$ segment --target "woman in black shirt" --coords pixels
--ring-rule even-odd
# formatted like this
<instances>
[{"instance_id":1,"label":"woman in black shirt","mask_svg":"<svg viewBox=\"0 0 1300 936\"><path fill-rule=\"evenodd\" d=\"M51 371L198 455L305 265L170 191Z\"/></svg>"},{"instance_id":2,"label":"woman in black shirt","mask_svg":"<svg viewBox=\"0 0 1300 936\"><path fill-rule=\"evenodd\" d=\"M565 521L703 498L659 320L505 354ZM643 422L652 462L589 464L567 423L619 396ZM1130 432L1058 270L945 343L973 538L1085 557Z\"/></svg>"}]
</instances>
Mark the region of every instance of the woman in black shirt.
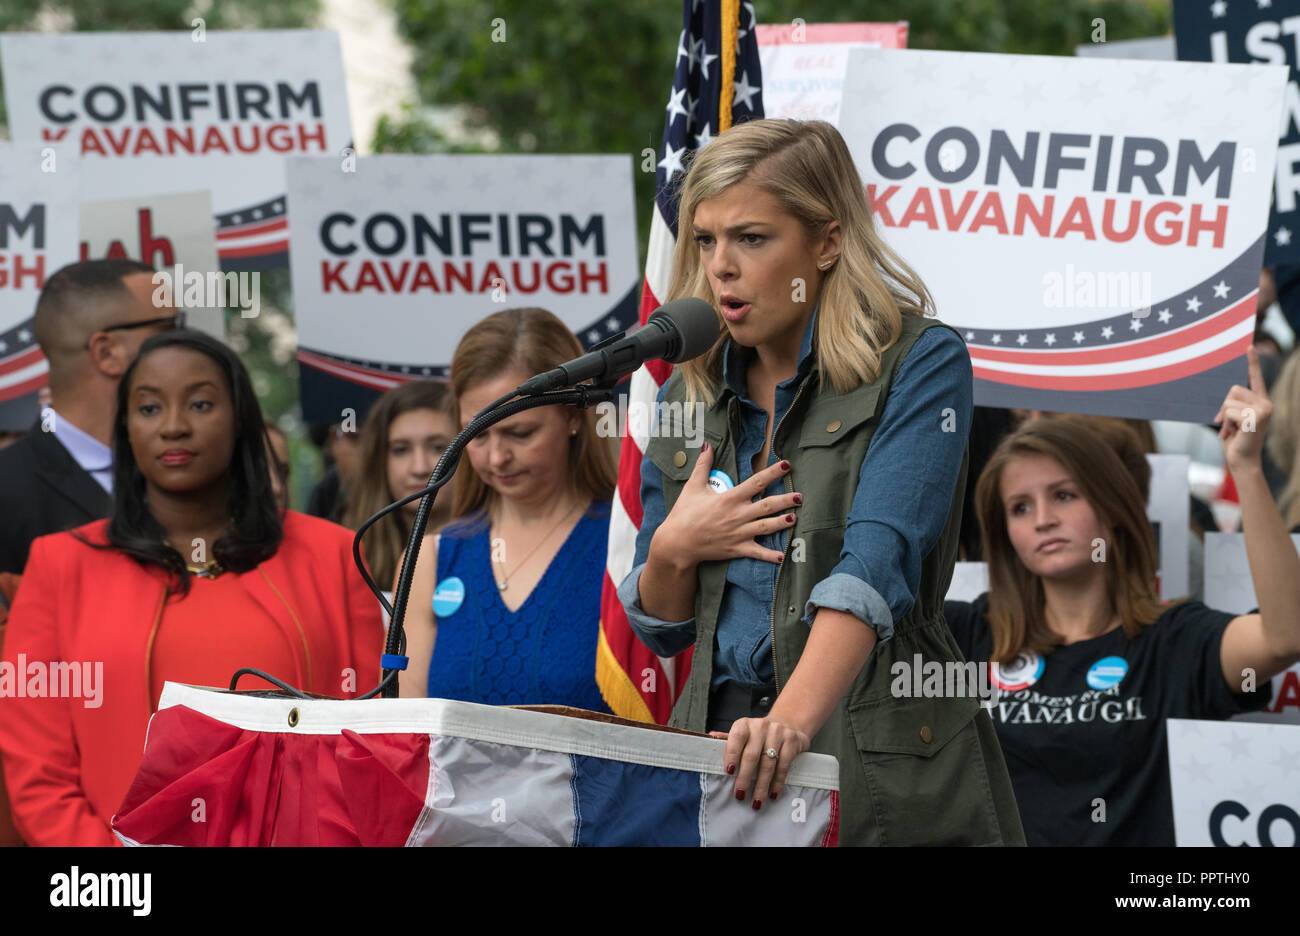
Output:
<instances>
[{"instance_id":1,"label":"woman in black shirt","mask_svg":"<svg viewBox=\"0 0 1300 936\"><path fill-rule=\"evenodd\" d=\"M1136 483L1114 452L1077 425L1061 419L1035 419L1003 441L981 475L975 497L989 569L990 591L972 603L946 602L947 621L967 659L988 665L992 692L991 711L1008 765L1029 844L1174 845L1165 722L1167 718L1224 718L1268 704L1271 677L1300 659L1300 561L1264 478L1260 456L1271 409L1254 349L1250 349L1250 389L1233 386L1217 414L1227 464L1239 491L1248 560L1257 591L1258 613L1233 617L1190 600L1162 607L1155 595L1156 547Z\"/></svg>"}]
</instances>

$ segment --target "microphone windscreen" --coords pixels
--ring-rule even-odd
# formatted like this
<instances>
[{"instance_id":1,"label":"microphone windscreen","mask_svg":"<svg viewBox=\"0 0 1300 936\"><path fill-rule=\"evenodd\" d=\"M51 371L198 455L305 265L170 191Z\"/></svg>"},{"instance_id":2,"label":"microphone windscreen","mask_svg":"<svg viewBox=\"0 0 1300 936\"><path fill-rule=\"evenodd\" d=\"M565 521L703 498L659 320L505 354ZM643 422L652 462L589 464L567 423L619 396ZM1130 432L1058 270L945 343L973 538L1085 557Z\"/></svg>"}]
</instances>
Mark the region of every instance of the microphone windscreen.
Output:
<instances>
[{"instance_id":1,"label":"microphone windscreen","mask_svg":"<svg viewBox=\"0 0 1300 936\"><path fill-rule=\"evenodd\" d=\"M673 330L681 337L676 353L664 359L672 363L681 363L706 353L716 341L721 330L718 314L710 303L695 297L686 297L666 303L652 313L651 318L667 319Z\"/></svg>"}]
</instances>

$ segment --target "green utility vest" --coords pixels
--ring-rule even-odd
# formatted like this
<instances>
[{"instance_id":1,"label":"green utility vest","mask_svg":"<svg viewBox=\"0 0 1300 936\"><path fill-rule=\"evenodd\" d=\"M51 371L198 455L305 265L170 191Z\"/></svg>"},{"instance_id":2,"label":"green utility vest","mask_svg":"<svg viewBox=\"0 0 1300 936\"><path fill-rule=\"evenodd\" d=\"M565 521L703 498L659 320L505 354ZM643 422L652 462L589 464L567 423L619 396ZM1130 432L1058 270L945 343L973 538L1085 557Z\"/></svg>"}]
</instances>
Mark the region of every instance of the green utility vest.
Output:
<instances>
[{"instance_id":1,"label":"green utility vest","mask_svg":"<svg viewBox=\"0 0 1300 936\"><path fill-rule=\"evenodd\" d=\"M911 670L917 661L964 661L944 619L943 604L955 561L968 461L965 453L944 531L923 563L915 605L895 626L892 638L876 644L865 665L812 743L811 750L839 758L841 844L1024 844L1024 836L1008 774L991 719L974 695L958 698L898 698L891 693L891 667L900 660ZM859 473L898 368L921 333L943 323L904 313L899 340L883 353L879 378L844 394L836 393L828 381L819 389L815 365L773 433L772 451L792 464L784 487L806 493L777 574L771 610L775 673L779 692L801 658L810 630L801 620L810 591L839 563L846 521L859 483ZM729 562L722 560L699 564L695 608L696 648L688 681L672 713L672 726L703 732L706 728L717 622ZM715 450L714 467L738 479L736 443L740 436L739 399L726 385L704 416L703 434ZM671 511L701 452L671 437L652 437L645 453L662 472L666 508ZM664 391L666 403L686 402L684 380L674 374ZM802 561L791 560L795 546L802 546ZM937 432L944 414L934 413Z\"/></svg>"}]
</instances>

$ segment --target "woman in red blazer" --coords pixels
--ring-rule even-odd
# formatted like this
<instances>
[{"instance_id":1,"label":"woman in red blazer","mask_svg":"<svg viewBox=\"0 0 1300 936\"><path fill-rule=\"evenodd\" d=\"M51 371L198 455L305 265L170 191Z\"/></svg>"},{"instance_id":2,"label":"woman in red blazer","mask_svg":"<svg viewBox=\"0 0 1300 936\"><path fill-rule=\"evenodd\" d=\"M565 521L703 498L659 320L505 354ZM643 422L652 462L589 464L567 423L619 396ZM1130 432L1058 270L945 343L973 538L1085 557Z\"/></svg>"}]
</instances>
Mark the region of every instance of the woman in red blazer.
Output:
<instances>
[{"instance_id":1,"label":"woman in red blazer","mask_svg":"<svg viewBox=\"0 0 1300 936\"><path fill-rule=\"evenodd\" d=\"M115 845L109 823L135 776L143 751L147 727L165 681L224 687L238 668L252 666L308 692L337 697L352 697L376 685L384 636L379 607L351 562L351 534L340 526L277 507L266 462L264 423L247 373L234 352L202 333L178 329L148 339L119 386L115 433L114 512L110 519L36 540L10 615L0 666L0 748L16 826L30 845ZM239 689L271 688L265 680L245 676Z\"/></svg>"}]
</instances>

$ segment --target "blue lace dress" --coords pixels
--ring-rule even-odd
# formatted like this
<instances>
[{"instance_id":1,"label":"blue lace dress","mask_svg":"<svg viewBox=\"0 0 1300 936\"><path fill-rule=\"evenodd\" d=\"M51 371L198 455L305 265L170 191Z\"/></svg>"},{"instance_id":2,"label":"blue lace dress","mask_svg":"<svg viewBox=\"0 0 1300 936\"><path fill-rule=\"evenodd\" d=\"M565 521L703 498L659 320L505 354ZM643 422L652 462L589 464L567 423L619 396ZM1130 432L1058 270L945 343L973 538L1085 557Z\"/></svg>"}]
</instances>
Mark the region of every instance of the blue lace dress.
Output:
<instances>
[{"instance_id":1,"label":"blue lace dress","mask_svg":"<svg viewBox=\"0 0 1300 936\"><path fill-rule=\"evenodd\" d=\"M513 612L504 604L491 569L490 526L482 513L455 522L442 529L438 547L436 608L437 634L429 672L429 697L493 704L555 704L609 713L595 681L595 658L598 639L601 592L606 560L610 503L595 502L577 523L522 606Z\"/></svg>"}]
</instances>

